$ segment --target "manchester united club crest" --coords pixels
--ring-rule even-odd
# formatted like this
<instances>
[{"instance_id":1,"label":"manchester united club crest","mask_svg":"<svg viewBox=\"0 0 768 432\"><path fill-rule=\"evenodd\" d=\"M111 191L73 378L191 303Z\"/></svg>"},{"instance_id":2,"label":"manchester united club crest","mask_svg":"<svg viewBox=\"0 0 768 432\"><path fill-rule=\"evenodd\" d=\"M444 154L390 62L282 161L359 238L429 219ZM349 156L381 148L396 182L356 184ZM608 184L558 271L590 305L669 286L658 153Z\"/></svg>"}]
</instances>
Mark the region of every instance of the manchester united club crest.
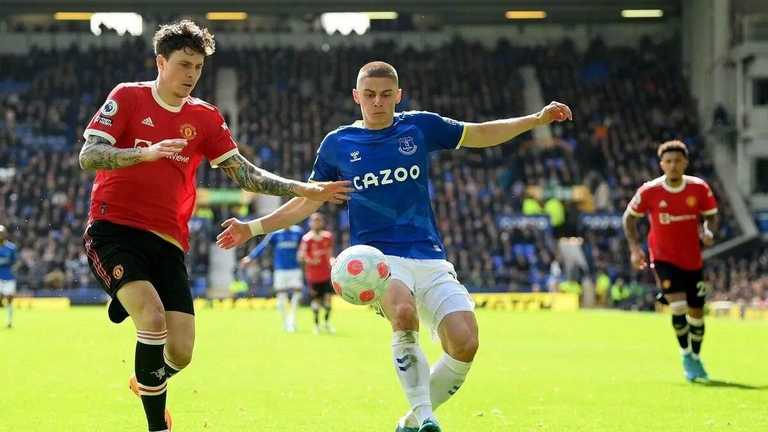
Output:
<instances>
[{"instance_id":1,"label":"manchester united club crest","mask_svg":"<svg viewBox=\"0 0 768 432\"><path fill-rule=\"evenodd\" d=\"M197 132L195 127L189 123L185 123L180 126L180 133L182 138L187 140L191 140L195 138L197 136Z\"/></svg>"},{"instance_id":2,"label":"manchester united club crest","mask_svg":"<svg viewBox=\"0 0 768 432\"><path fill-rule=\"evenodd\" d=\"M114 279L119 280L123 277L124 273L124 269L123 266L118 264L118 265L113 268L112 274L114 278Z\"/></svg>"},{"instance_id":3,"label":"manchester united club crest","mask_svg":"<svg viewBox=\"0 0 768 432\"><path fill-rule=\"evenodd\" d=\"M687 206L692 208L696 206L697 202L697 200L695 196L689 196L686 198L686 202Z\"/></svg>"}]
</instances>

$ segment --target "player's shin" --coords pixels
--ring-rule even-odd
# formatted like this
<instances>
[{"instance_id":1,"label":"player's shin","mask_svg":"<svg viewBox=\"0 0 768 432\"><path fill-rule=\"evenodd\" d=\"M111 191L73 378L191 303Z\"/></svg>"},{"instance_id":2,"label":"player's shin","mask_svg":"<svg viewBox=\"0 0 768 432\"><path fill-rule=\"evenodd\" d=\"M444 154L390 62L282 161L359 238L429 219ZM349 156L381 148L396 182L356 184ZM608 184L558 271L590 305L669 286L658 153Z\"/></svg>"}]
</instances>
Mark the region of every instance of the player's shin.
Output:
<instances>
[{"instance_id":1,"label":"player's shin","mask_svg":"<svg viewBox=\"0 0 768 432\"><path fill-rule=\"evenodd\" d=\"M279 313L280 311L281 318L285 328L289 327L288 326L287 316L286 305L288 301L288 293L285 291L280 291L276 293L277 306Z\"/></svg>"},{"instance_id":2,"label":"player's shin","mask_svg":"<svg viewBox=\"0 0 768 432\"><path fill-rule=\"evenodd\" d=\"M7 301L6 310L7 308L7 327L12 327L13 317L13 302L11 298L10 297Z\"/></svg>"},{"instance_id":3,"label":"player's shin","mask_svg":"<svg viewBox=\"0 0 768 432\"><path fill-rule=\"evenodd\" d=\"M168 427L165 421L165 415L167 375L163 353L168 331L150 331L138 330L135 357L135 370L139 393L143 404L149 427L149 431L164 431Z\"/></svg>"},{"instance_id":4,"label":"player's shin","mask_svg":"<svg viewBox=\"0 0 768 432\"><path fill-rule=\"evenodd\" d=\"M703 340L705 331L705 327L703 318L695 318L687 315L687 322L690 328L690 334L691 348L694 354L698 355L700 353L701 347Z\"/></svg>"},{"instance_id":5,"label":"player's shin","mask_svg":"<svg viewBox=\"0 0 768 432\"><path fill-rule=\"evenodd\" d=\"M424 420L433 416L430 395L430 372L428 362L418 343L418 332L414 330L393 331L392 349L394 364L398 377L418 423L421 424Z\"/></svg>"},{"instance_id":6,"label":"player's shin","mask_svg":"<svg viewBox=\"0 0 768 432\"><path fill-rule=\"evenodd\" d=\"M435 410L453 396L459 389L464 382L473 362L464 362L454 359L449 354L444 354L432 368L430 378L430 394L433 410Z\"/></svg>"},{"instance_id":7,"label":"player's shin","mask_svg":"<svg viewBox=\"0 0 768 432\"><path fill-rule=\"evenodd\" d=\"M295 327L295 322L296 314L301 296L301 291L294 291L291 297L291 304L289 316L288 318L289 322L289 326Z\"/></svg>"},{"instance_id":8,"label":"player's shin","mask_svg":"<svg viewBox=\"0 0 768 432\"><path fill-rule=\"evenodd\" d=\"M672 315L672 323L680 348L684 351L689 351L689 326L687 318L686 320L687 305L686 301L675 301L670 303L670 307Z\"/></svg>"}]
</instances>

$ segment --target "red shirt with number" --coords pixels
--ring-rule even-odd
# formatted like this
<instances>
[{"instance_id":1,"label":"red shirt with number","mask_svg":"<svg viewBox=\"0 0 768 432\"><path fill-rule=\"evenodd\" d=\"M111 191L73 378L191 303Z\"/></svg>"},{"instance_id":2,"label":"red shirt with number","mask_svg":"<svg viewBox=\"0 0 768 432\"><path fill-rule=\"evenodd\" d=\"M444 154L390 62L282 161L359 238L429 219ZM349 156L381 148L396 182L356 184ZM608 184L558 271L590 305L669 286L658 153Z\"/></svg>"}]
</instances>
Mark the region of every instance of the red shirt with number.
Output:
<instances>
[{"instance_id":1,"label":"red shirt with number","mask_svg":"<svg viewBox=\"0 0 768 432\"><path fill-rule=\"evenodd\" d=\"M180 152L153 162L144 162L128 167L109 170L97 170L91 194L89 221L104 220L154 232L187 251L189 247L188 222L195 206L196 194L196 170L204 157L214 166L237 153L237 147L221 114L215 106L193 97L186 97L181 106L171 106L159 98L155 82L120 83L112 90L104 104L91 120L84 133L85 138L91 135L103 137L118 148L147 147L152 144L167 139L182 138L187 140L187 146Z\"/></svg>"},{"instance_id":2,"label":"red shirt with number","mask_svg":"<svg viewBox=\"0 0 768 432\"><path fill-rule=\"evenodd\" d=\"M303 236L300 247L303 253L305 264L305 277L309 283L320 283L329 281L331 278L331 265L330 261L333 254L334 244L333 235L328 231L322 231L316 234L312 230Z\"/></svg>"},{"instance_id":3,"label":"red shirt with number","mask_svg":"<svg viewBox=\"0 0 768 432\"><path fill-rule=\"evenodd\" d=\"M717 202L708 184L702 179L692 176L684 176L681 186L673 188L667 184L663 176L644 184L639 188L629 206L630 213L638 218L647 214L650 222L648 241L651 262L661 261L669 263L685 270L697 270L703 267L699 234L700 217L717 213Z\"/></svg>"}]
</instances>

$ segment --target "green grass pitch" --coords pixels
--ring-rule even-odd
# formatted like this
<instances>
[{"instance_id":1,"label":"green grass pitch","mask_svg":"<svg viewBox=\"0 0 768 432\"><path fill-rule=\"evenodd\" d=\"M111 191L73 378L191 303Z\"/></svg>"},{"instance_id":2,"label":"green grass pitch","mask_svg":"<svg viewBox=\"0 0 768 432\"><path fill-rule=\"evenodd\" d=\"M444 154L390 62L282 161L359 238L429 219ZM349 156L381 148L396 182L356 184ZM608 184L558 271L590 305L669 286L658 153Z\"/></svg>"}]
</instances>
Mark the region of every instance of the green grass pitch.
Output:
<instances>
[{"instance_id":1,"label":"green grass pitch","mask_svg":"<svg viewBox=\"0 0 768 432\"><path fill-rule=\"evenodd\" d=\"M703 355L714 385L692 385L684 382L680 361L668 316L604 311L556 312L478 311L482 345L468 380L460 392L437 412L446 432L528 431L768 431L768 322L708 319ZM388 323L363 309L336 313L334 319L338 335L312 335L309 310L300 311L298 334L283 334L275 311L205 310L198 311L196 351L191 366L173 379L169 389L169 406L174 416L174 431L309 431L318 432L390 431L407 408L391 363ZM110 325L103 308L75 308L63 311L17 311L15 329L0 329L0 431L146 431L141 404L126 387L133 365L134 332L131 324ZM439 347L422 331L422 344L433 362L439 353Z\"/></svg>"}]
</instances>

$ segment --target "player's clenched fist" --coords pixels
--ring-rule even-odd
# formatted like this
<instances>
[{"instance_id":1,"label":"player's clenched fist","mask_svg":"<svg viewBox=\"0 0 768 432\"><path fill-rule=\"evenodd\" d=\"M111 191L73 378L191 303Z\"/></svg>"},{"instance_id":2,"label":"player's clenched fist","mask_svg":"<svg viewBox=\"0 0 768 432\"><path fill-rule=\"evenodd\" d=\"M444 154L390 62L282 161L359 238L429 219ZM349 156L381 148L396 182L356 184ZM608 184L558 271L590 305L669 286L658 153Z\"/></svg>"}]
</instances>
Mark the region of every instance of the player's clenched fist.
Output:
<instances>
[{"instance_id":1,"label":"player's clenched fist","mask_svg":"<svg viewBox=\"0 0 768 432\"><path fill-rule=\"evenodd\" d=\"M553 101L541 110L537 115L540 125L546 125L552 122L561 122L567 120L572 120L572 113L570 108L566 105L559 102Z\"/></svg>"}]
</instances>

